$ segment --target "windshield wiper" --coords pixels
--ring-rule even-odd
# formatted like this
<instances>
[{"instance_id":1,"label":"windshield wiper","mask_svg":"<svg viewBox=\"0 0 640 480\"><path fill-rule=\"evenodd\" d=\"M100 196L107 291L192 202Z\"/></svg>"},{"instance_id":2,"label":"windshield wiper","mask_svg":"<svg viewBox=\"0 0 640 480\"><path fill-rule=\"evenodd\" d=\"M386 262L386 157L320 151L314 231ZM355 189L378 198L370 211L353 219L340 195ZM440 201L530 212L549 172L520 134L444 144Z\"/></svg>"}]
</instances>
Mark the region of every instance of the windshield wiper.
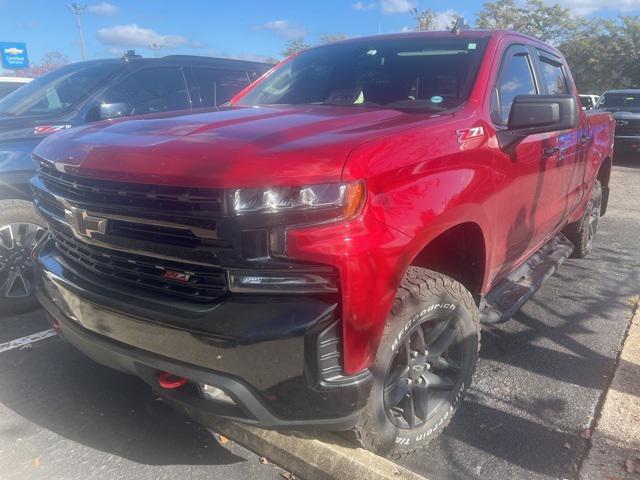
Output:
<instances>
[{"instance_id":1,"label":"windshield wiper","mask_svg":"<svg viewBox=\"0 0 640 480\"><path fill-rule=\"evenodd\" d=\"M354 103L350 103L330 102L323 101L319 102L313 102L309 104L312 105L334 106L347 107L359 107L380 108L385 108L384 106L373 102Z\"/></svg>"}]
</instances>

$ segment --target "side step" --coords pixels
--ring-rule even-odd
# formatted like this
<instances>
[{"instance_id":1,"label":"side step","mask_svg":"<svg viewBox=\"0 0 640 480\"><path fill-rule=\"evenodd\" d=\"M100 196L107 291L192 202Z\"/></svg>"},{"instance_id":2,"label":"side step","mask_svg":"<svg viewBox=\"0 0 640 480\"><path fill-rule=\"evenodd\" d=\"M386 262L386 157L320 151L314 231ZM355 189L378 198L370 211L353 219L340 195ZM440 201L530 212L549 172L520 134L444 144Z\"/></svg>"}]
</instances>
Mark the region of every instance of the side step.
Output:
<instances>
[{"instance_id":1,"label":"side step","mask_svg":"<svg viewBox=\"0 0 640 480\"><path fill-rule=\"evenodd\" d=\"M482 300L480 304L480 322L486 324L498 324L509 320L538 289L545 280L554 273L559 267L571 254L574 248L573 244L562 234L558 235L546 244L506 278L492 289Z\"/></svg>"}]
</instances>

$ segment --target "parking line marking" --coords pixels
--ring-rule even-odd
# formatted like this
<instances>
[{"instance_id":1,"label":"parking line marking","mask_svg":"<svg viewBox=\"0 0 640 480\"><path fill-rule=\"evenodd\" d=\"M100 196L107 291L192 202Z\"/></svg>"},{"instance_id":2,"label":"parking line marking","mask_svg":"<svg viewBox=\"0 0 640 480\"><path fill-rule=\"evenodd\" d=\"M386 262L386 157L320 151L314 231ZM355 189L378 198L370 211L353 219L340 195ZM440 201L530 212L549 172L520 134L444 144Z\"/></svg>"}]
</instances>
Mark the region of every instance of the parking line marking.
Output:
<instances>
[{"instance_id":1,"label":"parking line marking","mask_svg":"<svg viewBox=\"0 0 640 480\"><path fill-rule=\"evenodd\" d=\"M56 335L55 329L49 329L44 331L39 332L23 337L4 343L0 344L0 353L22 347L36 342Z\"/></svg>"}]
</instances>

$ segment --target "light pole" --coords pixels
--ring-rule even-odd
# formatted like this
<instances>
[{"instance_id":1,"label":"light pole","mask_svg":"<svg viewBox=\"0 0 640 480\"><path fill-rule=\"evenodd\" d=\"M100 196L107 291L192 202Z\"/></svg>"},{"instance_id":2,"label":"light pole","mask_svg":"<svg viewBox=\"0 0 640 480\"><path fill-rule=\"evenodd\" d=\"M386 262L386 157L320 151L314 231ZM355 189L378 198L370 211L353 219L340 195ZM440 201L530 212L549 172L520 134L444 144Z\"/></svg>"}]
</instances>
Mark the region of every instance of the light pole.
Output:
<instances>
[{"instance_id":1,"label":"light pole","mask_svg":"<svg viewBox=\"0 0 640 480\"><path fill-rule=\"evenodd\" d=\"M72 3L68 5L70 12L75 15L80 38L80 43L82 56L82 60L86 62L86 51L83 32L81 23L80 16L85 10L87 6L76 3Z\"/></svg>"},{"instance_id":2,"label":"light pole","mask_svg":"<svg viewBox=\"0 0 640 480\"><path fill-rule=\"evenodd\" d=\"M152 42L147 46L154 51L154 57L158 57L158 54L160 50L161 49L165 46L160 43L156 42Z\"/></svg>"}]
</instances>

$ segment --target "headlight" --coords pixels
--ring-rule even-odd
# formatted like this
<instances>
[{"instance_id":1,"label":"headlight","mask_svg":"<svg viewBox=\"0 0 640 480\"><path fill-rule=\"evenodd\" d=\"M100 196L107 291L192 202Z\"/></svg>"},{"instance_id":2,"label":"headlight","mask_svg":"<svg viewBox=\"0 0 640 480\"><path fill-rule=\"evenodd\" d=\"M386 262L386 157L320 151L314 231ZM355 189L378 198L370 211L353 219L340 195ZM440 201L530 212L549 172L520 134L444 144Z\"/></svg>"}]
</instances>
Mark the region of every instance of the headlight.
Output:
<instances>
[{"instance_id":1,"label":"headlight","mask_svg":"<svg viewBox=\"0 0 640 480\"><path fill-rule=\"evenodd\" d=\"M627 126L630 122L628 120L624 120L620 119L616 121L617 126Z\"/></svg>"},{"instance_id":2,"label":"headlight","mask_svg":"<svg viewBox=\"0 0 640 480\"><path fill-rule=\"evenodd\" d=\"M232 207L235 214L256 213L272 214L277 213L299 212L311 210L323 210L330 211L335 210L336 217L351 218L359 213L365 196L364 182L357 181L349 183L336 183L311 185L296 187L252 188L242 189L237 189L233 191Z\"/></svg>"}]
</instances>

